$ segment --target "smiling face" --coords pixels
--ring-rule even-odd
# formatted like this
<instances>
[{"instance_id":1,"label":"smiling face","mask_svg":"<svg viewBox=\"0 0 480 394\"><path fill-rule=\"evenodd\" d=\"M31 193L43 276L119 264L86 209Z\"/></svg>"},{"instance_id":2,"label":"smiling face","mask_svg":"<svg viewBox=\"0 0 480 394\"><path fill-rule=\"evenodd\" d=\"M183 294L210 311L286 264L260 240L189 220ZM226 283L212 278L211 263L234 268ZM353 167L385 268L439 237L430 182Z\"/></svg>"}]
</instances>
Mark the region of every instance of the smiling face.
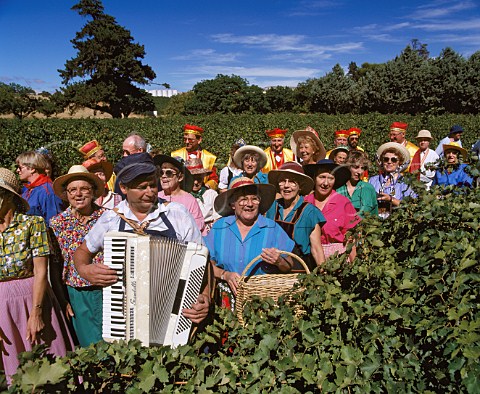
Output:
<instances>
[{"instance_id":1,"label":"smiling face","mask_svg":"<svg viewBox=\"0 0 480 394\"><path fill-rule=\"evenodd\" d=\"M301 142L298 147L298 155L301 160L302 158L302 164L315 164L315 162L313 158L314 153L315 153L314 149L310 143L306 142Z\"/></svg>"},{"instance_id":2,"label":"smiling face","mask_svg":"<svg viewBox=\"0 0 480 394\"><path fill-rule=\"evenodd\" d=\"M351 175L351 181L356 182L360 181L361 180L364 173L368 168L365 164L359 161L357 161L349 166L350 171Z\"/></svg>"},{"instance_id":3,"label":"smiling face","mask_svg":"<svg viewBox=\"0 0 480 394\"><path fill-rule=\"evenodd\" d=\"M131 210L135 213L140 213L144 214L149 212L158 199L158 180L155 174L146 174L138 177L133 181L127 185L120 183L120 187L123 194L125 194Z\"/></svg>"},{"instance_id":4,"label":"smiling face","mask_svg":"<svg viewBox=\"0 0 480 394\"><path fill-rule=\"evenodd\" d=\"M260 196L251 193L247 194L242 193L237 196L231 206L234 211L235 215L239 221L246 225L251 225L257 220L259 213L259 205L261 200Z\"/></svg>"},{"instance_id":5,"label":"smiling face","mask_svg":"<svg viewBox=\"0 0 480 394\"><path fill-rule=\"evenodd\" d=\"M250 178L251 178L260 170L258 167L258 161L255 155L251 155L247 154L243 157L242 163L243 165L243 170L246 176Z\"/></svg>"},{"instance_id":6,"label":"smiling face","mask_svg":"<svg viewBox=\"0 0 480 394\"><path fill-rule=\"evenodd\" d=\"M458 162L459 153L457 150L453 149L447 149L444 153L445 158L447 163L450 164L457 164Z\"/></svg>"},{"instance_id":7,"label":"smiling face","mask_svg":"<svg viewBox=\"0 0 480 394\"><path fill-rule=\"evenodd\" d=\"M194 134L184 134L184 141L185 147L188 152L193 152L197 151L202 140L202 137L198 136Z\"/></svg>"},{"instance_id":8,"label":"smiling face","mask_svg":"<svg viewBox=\"0 0 480 394\"><path fill-rule=\"evenodd\" d=\"M289 178L288 174L280 176L278 182L279 188L279 192L285 201L290 201L295 199L299 195L300 189L299 183Z\"/></svg>"},{"instance_id":9,"label":"smiling face","mask_svg":"<svg viewBox=\"0 0 480 394\"><path fill-rule=\"evenodd\" d=\"M395 131L391 131L389 135L390 137L391 142L403 143L405 140L405 133L403 132Z\"/></svg>"},{"instance_id":10,"label":"smiling face","mask_svg":"<svg viewBox=\"0 0 480 394\"><path fill-rule=\"evenodd\" d=\"M343 164L346 162L348 154L347 153L343 151L339 151L333 158L334 163L339 164Z\"/></svg>"},{"instance_id":11,"label":"smiling face","mask_svg":"<svg viewBox=\"0 0 480 394\"><path fill-rule=\"evenodd\" d=\"M401 164L399 159L400 155L395 152L389 151L382 153L381 159L383 170L388 174L395 172L399 167Z\"/></svg>"},{"instance_id":12,"label":"smiling face","mask_svg":"<svg viewBox=\"0 0 480 394\"><path fill-rule=\"evenodd\" d=\"M183 179L183 175L179 171L173 164L169 163L164 163L161 165L160 176L161 186L163 191L168 195L180 188L180 183Z\"/></svg>"},{"instance_id":13,"label":"smiling face","mask_svg":"<svg viewBox=\"0 0 480 394\"><path fill-rule=\"evenodd\" d=\"M271 141L271 150L275 153L279 153L282 151L284 144L284 138L272 138Z\"/></svg>"},{"instance_id":14,"label":"smiling face","mask_svg":"<svg viewBox=\"0 0 480 394\"><path fill-rule=\"evenodd\" d=\"M93 202L95 198L94 193L94 189L93 185L89 182L85 180L74 180L70 182L65 186L66 194L70 206L81 213L86 213L92 208Z\"/></svg>"},{"instance_id":15,"label":"smiling face","mask_svg":"<svg viewBox=\"0 0 480 394\"><path fill-rule=\"evenodd\" d=\"M315 193L322 199L327 197L331 194L335 181L335 177L326 169L324 168L319 170L315 179Z\"/></svg>"}]
</instances>

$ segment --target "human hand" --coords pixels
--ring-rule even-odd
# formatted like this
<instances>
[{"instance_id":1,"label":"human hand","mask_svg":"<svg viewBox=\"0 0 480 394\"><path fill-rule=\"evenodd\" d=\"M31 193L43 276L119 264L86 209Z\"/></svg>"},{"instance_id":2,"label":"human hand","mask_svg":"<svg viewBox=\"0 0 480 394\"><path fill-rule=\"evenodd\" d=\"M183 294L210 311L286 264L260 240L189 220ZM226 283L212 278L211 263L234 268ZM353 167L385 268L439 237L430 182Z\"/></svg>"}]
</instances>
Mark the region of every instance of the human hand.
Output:
<instances>
[{"instance_id":1,"label":"human hand","mask_svg":"<svg viewBox=\"0 0 480 394\"><path fill-rule=\"evenodd\" d=\"M29 317L27 323L26 336L26 340L30 341L33 344L39 342L39 337L42 331L45 326L40 312L38 313L32 312Z\"/></svg>"},{"instance_id":2,"label":"human hand","mask_svg":"<svg viewBox=\"0 0 480 394\"><path fill-rule=\"evenodd\" d=\"M234 295L236 296L237 292L238 283L240 279L241 276L237 273L235 272L225 271L223 275L224 279L228 284Z\"/></svg>"},{"instance_id":3,"label":"human hand","mask_svg":"<svg viewBox=\"0 0 480 394\"><path fill-rule=\"evenodd\" d=\"M70 303L69 302L66 306L66 312L65 310L67 320L70 320L72 316L73 317L74 317L74 313Z\"/></svg>"},{"instance_id":4,"label":"human hand","mask_svg":"<svg viewBox=\"0 0 480 394\"><path fill-rule=\"evenodd\" d=\"M279 250L275 248L264 248L260 256L261 256L262 260L269 264L274 265L278 265L280 261L281 257L281 254Z\"/></svg>"},{"instance_id":5,"label":"human hand","mask_svg":"<svg viewBox=\"0 0 480 394\"><path fill-rule=\"evenodd\" d=\"M210 301L209 297L204 294L200 294L197 298L197 302L190 307L192 308L184 309L182 310L182 314L189 319L194 323L199 323L204 320L207 316L209 311Z\"/></svg>"},{"instance_id":6,"label":"human hand","mask_svg":"<svg viewBox=\"0 0 480 394\"><path fill-rule=\"evenodd\" d=\"M90 264L86 265L77 267L78 272L80 276L89 281L92 285L97 286L105 287L110 286L114 284L118 281L118 277L116 271L103 264Z\"/></svg>"}]
</instances>

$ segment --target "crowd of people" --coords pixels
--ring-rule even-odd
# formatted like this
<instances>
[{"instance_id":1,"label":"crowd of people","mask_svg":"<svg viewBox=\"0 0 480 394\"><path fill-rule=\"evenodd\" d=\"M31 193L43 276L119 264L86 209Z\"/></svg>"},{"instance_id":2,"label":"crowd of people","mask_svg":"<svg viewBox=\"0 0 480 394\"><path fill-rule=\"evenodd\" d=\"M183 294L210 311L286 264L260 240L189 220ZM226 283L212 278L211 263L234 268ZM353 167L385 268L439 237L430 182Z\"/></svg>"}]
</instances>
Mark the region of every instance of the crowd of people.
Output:
<instances>
[{"instance_id":1,"label":"crowd of people","mask_svg":"<svg viewBox=\"0 0 480 394\"><path fill-rule=\"evenodd\" d=\"M109 161L100 143L94 139L78 148L82 157L70 167L67 174L51 174L56 162L46 150L22 152L16 159L17 175L5 168L0 168L0 236L2 240L0 272L0 345L2 365L9 384L18 364L18 353L31 349L34 343L45 343L52 354L64 355L75 346L84 347L102 340L102 289L118 281L117 273L103 263L104 235L110 231L126 231L204 244L208 247L213 280L207 281L196 302L181 312L195 324L201 323L211 312L213 304L233 309L239 278L248 263L258 256L262 257L250 274L300 272L303 268L283 251L292 252L301 257L312 271L333 256L348 253L347 260L353 264L356 257L355 239L348 233L365 218L372 215L387 218L407 197L416 198L417 194L404 179L406 172L414 173L427 189L437 185L471 188L474 182L468 171L467 152L461 145L462 126L454 125L435 151L429 147L433 139L429 130L420 130L416 138L418 146L405 139L407 124L395 121L389 128L390 141L381 145L372 160L359 145L362 132L358 127L335 131L333 148L327 151L317 132L311 126L292 132L289 149L285 145L286 130L278 128L265 131L271 145L265 150L239 139L232 145L228 164L223 168L216 168L216 156L201 147L204 129L195 125L185 125L183 131L184 146L170 154L150 154L145 139L135 134L128 136L122 144L123 156L115 165ZM379 173L372 175L371 160L375 161Z\"/></svg>"}]
</instances>

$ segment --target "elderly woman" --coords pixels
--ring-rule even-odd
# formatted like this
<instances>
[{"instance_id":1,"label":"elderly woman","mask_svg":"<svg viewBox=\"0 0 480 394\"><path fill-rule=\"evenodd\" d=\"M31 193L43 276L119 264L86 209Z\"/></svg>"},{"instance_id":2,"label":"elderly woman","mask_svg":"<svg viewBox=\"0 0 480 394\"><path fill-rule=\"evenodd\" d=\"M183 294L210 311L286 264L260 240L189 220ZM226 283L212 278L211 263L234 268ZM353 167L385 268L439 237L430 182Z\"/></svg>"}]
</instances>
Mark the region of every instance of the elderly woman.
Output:
<instances>
[{"instance_id":1,"label":"elderly woman","mask_svg":"<svg viewBox=\"0 0 480 394\"><path fill-rule=\"evenodd\" d=\"M341 254L345 252L347 243L346 235L347 231L355 227L361 220L349 199L339 194L334 190L345 184L350 178L350 172L346 167L338 165L327 159L317 162L319 163L305 166L305 172L314 180L314 192L305 197L305 201L309 202L321 210L327 222L322 228L321 241L326 259L327 258L337 252ZM355 247L353 246L348 260L352 262L355 257Z\"/></svg>"},{"instance_id":2,"label":"elderly woman","mask_svg":"<svg viewBox=\"0 0 480 394\"><path fill-rule=\"evenodd\" d=\"M320 139L317 132L309 126L304 130L298 130L293 133L290 140L290 145L297 158L301 161L302 165L313 164L320 160L325 158L326 154L326 151L323 144Z\"/></svg>"},{"instance_id":3,"label":"elderly woman","mask_svg":"<svg viewBox=\"0 0 480 394\"><path fill-rule=\"evenodd\" d=\"M228 190L217 197L215 201L215 209L223 217L215 222L211 230L205 239L214 268L214 277L220 281L219 286L221 293L222 306L233 307L229 293L236 295L237 285L240 275L251 260L260 255L263 259L260 263L253 267L251 272L256 275L274 271L289 272L293 264L290 257L283 258L278 250L291 252L294 247L294 243L277 223L262 216L269 208L275 199L275 186L268 184L256 184L251 178L242 177L233 180Z\"/></svg>"},{"instance_id":4,"label":"elderly woman","mask_svg":"<svg viewBox=\"0 0 480 394\"><path fill-rule=\"evenodd\" d=\"M379 212L379 216L386 219L390 214L393 207L398 207L403 199L408 196L413 197L417 196L410 187L402 181L402 177L401 172L409 166L410 162L410 154L404 146L395 142L388 142L379 147L376 155L378 159L380 174L370 178L369 182L374 188L377 193L377 197Z\"/></svg>"},{"instance_id":5,"label":"elderly woman","mask_svg":"<svg viewBox=\"0 0 480 394\"><path fill-rule=\"evenodd\" d=\"M263 150L255 146L249 145L245 145L237 150L234 155L233 160L236 166L242 169L242 173L234 177L231 182L241 177L246 177L253 180L255 182L253 183L264 184L268 183L268 174L261 172L262 168L267 164L267 155Z\"/></svg>"},{"instance_id":6,"label":"elderly woman","mask_svg":"<svg viewBox=\"0 0 480 394\"><path fill-rule=\"evenodd\" d=\"M433 181L433 185L444 185L446 186L451 185L459 187L472 187L473 183L473 178L465 171L468 169L468 165L460 162L460 155L465 162L467 158L467 150L453 143L443 145L443 149L445 160L444 166L436 171Z\"/></svg>"},{"instance_id":7,"label":"elderly woman","mask_svg":"<svg viewBox=\"0 0 480 394\"><path fill-rule=\"evenodd\" d=\"M225 192L228 188L228 186L233 178L238 175L242 174L242 169L236 166L233 160L234 155L239 148L246 145L245 141L242 139L238 139L231 147L230 154L228 162L226 166L220 171L218 189L219 193Z\"/></svg>"},{"instance_id":8,"label":"elderly woman","mask_svg":"<svg viewBox=\"0 0 480 394\"><path fill-rule=\"evenodd\" d=\"M363 175L368 169L369 161L365 153L361 151L355 150L350 152L346 164L350 171L350 178L345 185L340 186L337 190L338 193L348 198L352 203L360 217L364 218L366 213L373 215L378 215L378 206L376 192L372 185L362 180Z\"/></svg>"},{"instance_id":9,"label":"elderly woman","mask_svg":"<svg viewBox=\"0 0 480 394\"><path fill-rule=\"evenodd\" d=\"M43 217L24 215L30 206L19 194L21 186L14 173L4 168L0 168L0 313L1 363L3 365L8 384L10 384L19 364L18 358L19 353L32 350L32 345L38 343L47 344L50 353L65 357L67 350L73 350L73 344L60 308L47 281L47 263L50 252L46 227Z\"/></svg>"},{"instance_id":10,"label":"elderly woman","mask_svg":"<svg viewBox=\"0 0 480 394\"><path fill-rule=\"evenodd\" d=\"M206 235L207 232L203 215L199 205L195 197L189 194L193 187L193 176L183 163L183 159L177 159L166 155L160 154L153 158L155 165L157 166L162 190L157 194L161 199L170 202L174 201L185 206L192 215L202 235Z\"/></svg>"},{"instance_id":11,"label":"elderly woman","mask_svg":"<svg viewBox=\"0 0 480 394\"><path fill-rule=\"evenodd\" d=\"M337 147L331 151L328 157L328 159L332 160L335 164L337 164L341 165L346 163L348 157L349 151L348 147L344 146L341 146Z\"/></svg>"},{"instance_id":12,"label":"elderly woman","mask_svg":"<svg viewBox=\"0 0 480 394\"><path fill-rule=\"evenodd\" d=\"M91 173L97 176L104 183L104 187L101 192L100 196L94 201L98 206L103 207L108 209L112 209L118 205L122 201L122 197L120 195L109 190L108 183L113 174L113 165L109 162L104 160L100 160L96 158L90 158L81 164Z\"/></svg>"},{"instance_id":13,"label":"elderly woman","mask_svg":"<svg viewBox=\"0 0 480 394\"><path fill-rule=\"evenodd\" d=\"M21 196L28 201L30 208L26 214L42 216L47 224L51 218L63 210L62 200L55 195L52 188L52 181L47 175L47 169L51 167L47 160L43 154L34 151L30 151L20 154L16 160L18 177L24 184L24 189Z\"/></svg>"},{"instance_id":14,"label":"elderly woman","mask_svg":"<svg viewBox=\"0 0 480 394\"><path fill-rule=\"evenodd\" d=\"M220 215L214 210L214 204L215 198L219 195L216 191L205 186L205 177L212 172L204 167L200 158L195 158L186 161L186 166L192 175L193 177L193 185L191 193L196 199L204 218L207 234L210 230L215 220L219 219Z\"/></svg>"},{"instance_id":15,"label":"elderly woman","mask_svg":"<svg viewBox=\"0 0 480 394\"><path fill-rule=\"evenodd\" d=\"M305 201L303 196L307 195L313 190L313 181L309 176L305 175L303 168L299 163L293 162L287 162L278 169L270 171L268 175L269 183L275 185L277 193L281 194L281 198L277 199L266 213L266 217L273 220L280 225L289 236L295 242L297 250L296 251L308 265L311 270L324 263L325 258L321 242L322 227L326 221L323 215L319 209Z\"/></svg>"},{"instance_id":16,"label":"elderly woman","mask_svg":"<svg viewBox=\"0 0 480 394\"><path fill-rule=\"evenodd\" d=\"M95 199L101 195L106 184L82 165L74 165L69 169L68 174L58 177L53 184L53 189L58 196L69 203L69 207L64 211L50 220L50 226L56 238L56 264L52 264L53 278L52 283L60 303L68 318L72 319L73 326L80 346L84 347L102 340L102 290L95 286L78 274L74 264L73 257L76 250L83 242L85 237L106 209L95 204ZM94 263L103 263L103 254L98 254L95 258ZM61 276L61 285L59 280Z\"/></svg>"}]
</instances>

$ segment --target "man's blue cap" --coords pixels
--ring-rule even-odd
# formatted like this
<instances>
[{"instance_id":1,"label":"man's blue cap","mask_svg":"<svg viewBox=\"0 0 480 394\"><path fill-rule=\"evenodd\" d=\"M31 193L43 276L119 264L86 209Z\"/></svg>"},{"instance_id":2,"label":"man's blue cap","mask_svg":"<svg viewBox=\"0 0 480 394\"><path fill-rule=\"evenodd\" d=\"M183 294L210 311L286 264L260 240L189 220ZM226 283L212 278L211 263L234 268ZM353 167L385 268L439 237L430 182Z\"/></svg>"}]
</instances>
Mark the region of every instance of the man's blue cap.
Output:
<instances>
[{"instance_id":1,"label":"man's blue cap","mask_svg":"<svg viewBox=\"0 0 480 394\"><path fill-rule=\"evenodd\" d=\"M151 174L156 172L156 167L150 154L144 152L129 155L124 157L118 162L114 168L114 171L117 177L117 181L126 184L132 181L141 175L146 175Z\"/></svg>"},{"instance_id":2,"label":"man's blue cap","mask_svg":"<svg viewBox=\"0 0 480 394\"><path fill-rule=\"evenodd\" d=\"M464 129L459 125L453 125L450 129L449 135L450 134L463 133L464 131Z\"/></svg>"}]
</instances>

